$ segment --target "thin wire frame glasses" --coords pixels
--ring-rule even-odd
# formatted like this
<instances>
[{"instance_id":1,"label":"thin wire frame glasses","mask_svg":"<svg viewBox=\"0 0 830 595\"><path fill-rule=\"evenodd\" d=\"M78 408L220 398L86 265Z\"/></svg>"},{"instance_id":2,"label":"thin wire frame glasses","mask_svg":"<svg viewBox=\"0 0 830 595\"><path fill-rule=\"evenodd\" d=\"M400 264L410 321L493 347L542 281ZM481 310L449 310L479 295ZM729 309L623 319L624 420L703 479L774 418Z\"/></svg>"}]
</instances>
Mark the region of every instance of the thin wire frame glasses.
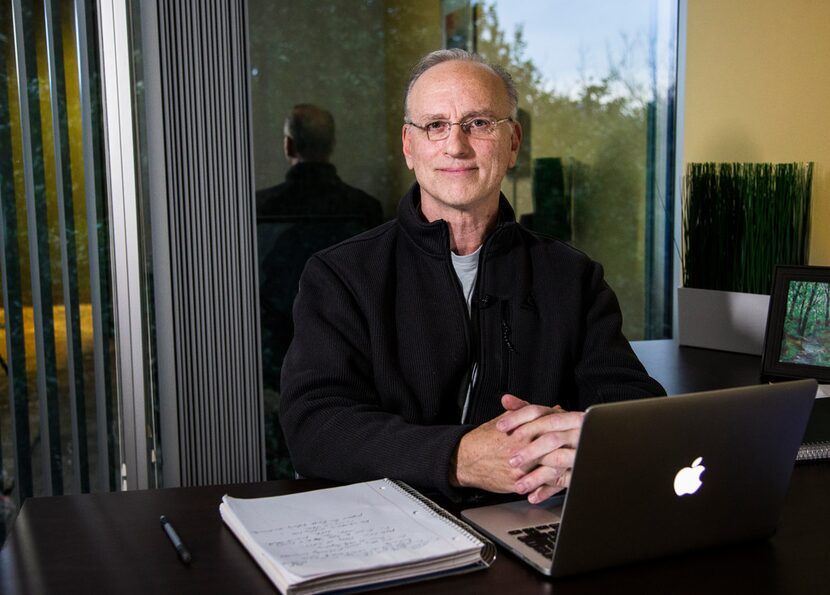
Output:
<instances>
[{"instance_id":1,"label":"thin wire frame glasses","mask_svg":"<svg viewBox=\"0 0 830 595\"><path fill-rule=\"evenodd\" d=\"M429 140L434 141L439 141L447 139L450 135L451 129L454 125L459 126L464 133L470 137L476 139L486 139L491 138L495 131L497 126L505 122L512 122L513 118L509 117L496 120L479 117L474 117L458 122L454 122L442 120L431 121L422 126L410 121L405 121L405 123L425 132Z\"/></svg>"}]
</instances>

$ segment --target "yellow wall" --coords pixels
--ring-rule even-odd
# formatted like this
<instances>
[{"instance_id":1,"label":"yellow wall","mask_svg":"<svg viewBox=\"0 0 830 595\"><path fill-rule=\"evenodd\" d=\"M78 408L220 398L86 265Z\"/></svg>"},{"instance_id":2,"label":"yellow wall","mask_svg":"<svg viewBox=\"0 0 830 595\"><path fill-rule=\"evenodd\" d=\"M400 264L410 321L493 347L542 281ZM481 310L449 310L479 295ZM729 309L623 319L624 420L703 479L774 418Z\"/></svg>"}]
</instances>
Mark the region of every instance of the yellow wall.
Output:
<instances>
[{"instance_id":1,"label":"yellow wall","mask_svg":"<svg viewBox=\"0 0 830 595\"><path fill-rule=\"evenodd\" d=\"M767 162L814 161L813 200L810 264L830 266L830 108L830 2L822 0L688 0L684 151L684 161Z\"/></svg>"}]
</instances>

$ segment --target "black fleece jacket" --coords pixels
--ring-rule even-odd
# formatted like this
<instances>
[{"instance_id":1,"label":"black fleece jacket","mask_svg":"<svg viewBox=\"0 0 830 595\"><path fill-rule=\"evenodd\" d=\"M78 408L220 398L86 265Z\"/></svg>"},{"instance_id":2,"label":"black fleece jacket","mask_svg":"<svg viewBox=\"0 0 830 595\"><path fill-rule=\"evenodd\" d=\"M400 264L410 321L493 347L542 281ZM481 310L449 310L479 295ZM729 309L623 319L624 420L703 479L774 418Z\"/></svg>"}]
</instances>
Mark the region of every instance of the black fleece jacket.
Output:
<instances>
[{"instance_id":1,"label":"black fleece jacket","mask_svg":"<svg viewBox=\"0 0 830 595\"><path fill-rule=\"evenodd\" d=\"M517 224L509 203L501 197L499 222L481 249L471 318L450 258L449 230L445 221L427 222L420 213L420 189L416 183L399 205L398 218L314 255L305 267L294 309L295 335L282 367L280 416L294 467L303 476L353 482L388 476L455 498L462 493L448 484L450 458L461 437L472 428L501 414L500 396L507 391L533 403L584 411L591 404L666 394L660 385L647 374L621 332L621 313L616 296L603 279L602 267L580 252L555 239L535 234ZM472 362L478 361L477 379L471 393L467 424L460 424L459 398L466 390Z\"/></svg>"}]
</instances>

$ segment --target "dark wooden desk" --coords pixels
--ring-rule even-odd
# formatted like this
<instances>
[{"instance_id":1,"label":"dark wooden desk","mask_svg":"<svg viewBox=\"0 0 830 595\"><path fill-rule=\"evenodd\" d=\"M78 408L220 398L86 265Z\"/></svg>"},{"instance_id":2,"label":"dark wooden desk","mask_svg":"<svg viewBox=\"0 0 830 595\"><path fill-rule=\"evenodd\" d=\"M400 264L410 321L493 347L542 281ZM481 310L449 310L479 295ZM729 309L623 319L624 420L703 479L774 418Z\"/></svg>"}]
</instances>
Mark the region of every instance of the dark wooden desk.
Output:
<instances>
[{"instance_id":1,"label":"dark wooden desk","mask_svg":"<svg viewBox=\"0 0 830 595\"><path fill-rule=\"evenodd\" d=\"M217 508L223 494L251 497L307 490L331 485L324 482L306 480L240 485L155 490L28 499L24 505L0 554L0 593L273 593L277 592L222 522ZM457 595L466 593L561 594L605 593L764 593L809 594L827 592L830 581L830 511L826 501L830 490L830 464L803 464L795 469L778 533L769 540L680 556L559 580L546 579L501 550L495 564L486 571L398 587L384 592L412 595L426 593ZM669 343L635 346L649 369L673 393L737 383L749 384L757 376L750 359L741 366L720 370L723 361L740 362L744 357L673 346ZM183 566L159 525L159 515L167 515L193 554L192 565ZM700 366L708 374L686 376L686 370ZM638 489L635 481L620 489Z\"/></svg>"},{"instance_id":2,"label":"dark wooden desk","mask_svg":"<svg viewBox=\"0 0 830 595\"><path fill-rule=\"evenodd\" d=\"M750 385L760 383L761 357L757 356L680 346L673 340L656 340L652 341L633 341L632 347L649 373L663 385L669 395Z\"/></svg>"}]
</instances>

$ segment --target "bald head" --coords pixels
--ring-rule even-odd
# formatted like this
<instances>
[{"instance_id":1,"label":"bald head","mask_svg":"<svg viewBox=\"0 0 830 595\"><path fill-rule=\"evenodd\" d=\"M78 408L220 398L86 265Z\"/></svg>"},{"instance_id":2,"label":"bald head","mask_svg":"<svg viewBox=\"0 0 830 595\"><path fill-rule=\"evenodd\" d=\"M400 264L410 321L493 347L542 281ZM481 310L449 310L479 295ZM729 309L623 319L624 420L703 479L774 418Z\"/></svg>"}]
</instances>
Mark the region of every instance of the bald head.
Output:
<instances>
[{"instance_id":1,"label":"bald head","mask_svg":"<svg viewBox=\"0 0 830 595\"><path fill-rule=\"evenodd\" d=\"M440 64L451 61L459 61L479 64L497 76L502 82L506 99L510 107L510 115L515 118L518 110L518 94L512 77L503 68L485 61L481 56L462 49L455 48L434 51L426 55L416 64L411 73L407 86L404 105L405 120L410 118L409 102L411 93L415 84L426 71Z\"/></svg>"},{"instance_id":2,"label":"bald head","mask_svg":"<svg viewBox=\"0 0 830 595\"><path fill-rule=\"evenodd\" d=\"M335 143L335 130L333 117L330 112L312 104L301 104L293 107L285 121L284 128L284 134L286 138L286 156L290 159L309 162L327 162L332 154Z\"/></svg>"}]
</instances>

